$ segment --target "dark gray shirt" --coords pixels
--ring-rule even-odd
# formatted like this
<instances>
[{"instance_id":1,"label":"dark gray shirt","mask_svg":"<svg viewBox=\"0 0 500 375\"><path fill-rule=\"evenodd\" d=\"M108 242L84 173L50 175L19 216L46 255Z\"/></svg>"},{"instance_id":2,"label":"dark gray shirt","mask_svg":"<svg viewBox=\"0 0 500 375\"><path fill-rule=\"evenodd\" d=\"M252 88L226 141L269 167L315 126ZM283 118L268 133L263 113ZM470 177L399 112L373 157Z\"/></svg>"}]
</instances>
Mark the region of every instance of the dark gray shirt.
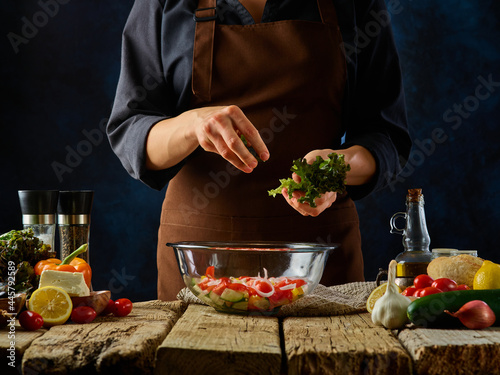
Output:
<instances>
[{"instance_id":1,"label":"dark gray shirt","mask_svg":"<svg viewBox=\"0 0 500 375\"><path fill-rule=\"evenodd\" d=\"M191 96L191 76L195 22L193 16L198 0L136 0L124 29L123 36L121 71L115 100L107 130L111 146L130 175L157 190L162 189L179 170L183 164L161 171L151 171L145 168L145 145L148 133L152 126L163 119L176 116L188 109ZM345 132L345 143L331 146L337 149L357 145L363 146L372 152L377 162L377 175L372 183L359 187L348 187L352 199L358 199L389 184L401 170L407 160L411 146L407 123L403 88L399 60L389 21L390 15L383 0L334 0L346 54L348 77L345 92L343 110L343 128ZM321 21L315 0L267 0L261 23L295 19L313 21ZM244 25L254 23L252 17L237 0L217 0L217 23Z\"/></svg>"}]
</instances>

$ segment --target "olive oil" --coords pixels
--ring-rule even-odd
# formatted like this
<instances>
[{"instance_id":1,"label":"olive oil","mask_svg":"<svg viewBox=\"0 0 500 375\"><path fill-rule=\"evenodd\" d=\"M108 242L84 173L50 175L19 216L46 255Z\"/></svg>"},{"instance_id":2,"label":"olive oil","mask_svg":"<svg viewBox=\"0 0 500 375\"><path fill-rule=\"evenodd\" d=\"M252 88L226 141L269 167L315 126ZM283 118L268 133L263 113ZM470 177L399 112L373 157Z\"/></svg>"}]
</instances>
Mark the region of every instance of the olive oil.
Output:
<instances>
[{"instance_id":1,"label":"olive oil","mask_svg":"<svg viewBox=\"0 0 500 375\"><path fill-rule=\"evenodd\" d=\"M414 277L427 273L427 266L430 262L432 258L432 254L429 249L430 243L430 237L427 228L424 207L424 199L421 189L409 189L406 199L406 212L399 212L392 216L390 223L391 227L391 233L401 234L403 238L403 242L404 251L396 256L395 260L398 261L396 278L399 279L402 286L412 285ZM405 219L405 228L401 229L396 226L396 220L401 217Z\"/></svg>"}]
</instances>

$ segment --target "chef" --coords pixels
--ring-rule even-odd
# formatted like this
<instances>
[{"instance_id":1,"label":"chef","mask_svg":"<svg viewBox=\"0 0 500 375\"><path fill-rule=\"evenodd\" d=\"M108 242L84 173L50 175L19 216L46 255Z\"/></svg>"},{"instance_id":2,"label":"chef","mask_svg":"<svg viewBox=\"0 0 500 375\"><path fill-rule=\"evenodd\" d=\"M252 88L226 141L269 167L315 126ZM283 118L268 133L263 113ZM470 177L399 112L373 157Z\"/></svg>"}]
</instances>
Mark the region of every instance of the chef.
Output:
<instances>
[{"instance_id":1,"label":"chef","mask_svg":"<svg viewBox=\"0 0 500 375\"><path fill-rule=\"evenodd\" d=\"M327 285L364 280L358 215L353 201L385 186L396 177L407 159L411 145L408 133L400 65L389 22L383 21L390 18L383 0L136 0L124 29L121 71L115 100L107 130L111 146L130 175L158 191L168 185L161 213L157 254L159 300L173 300L183 286L174 253L165 243L180 241L300 241L342 244L329 259L321 283ZM279 186L279 179L289 177L293 160L303 158L311 162L318 156L326 157L331 152L342 154L351 168L346 179L347 193L328 193L317 199L315 208L297 201L298 191L291 200L284 190L283 199L269 197L267 191ZM259 158L253 156L241 139L243 134Z\"/></svg>"}]
</instances>

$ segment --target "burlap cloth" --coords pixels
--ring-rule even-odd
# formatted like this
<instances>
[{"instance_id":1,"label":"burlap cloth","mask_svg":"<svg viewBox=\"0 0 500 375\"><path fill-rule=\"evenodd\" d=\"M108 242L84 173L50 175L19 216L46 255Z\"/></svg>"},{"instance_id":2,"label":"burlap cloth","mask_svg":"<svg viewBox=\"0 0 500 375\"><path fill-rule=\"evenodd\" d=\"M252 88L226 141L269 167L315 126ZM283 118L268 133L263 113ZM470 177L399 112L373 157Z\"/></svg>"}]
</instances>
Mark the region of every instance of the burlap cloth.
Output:
<instances>
[{"instance_id":1,"label":"burlap cloth","mask_svg":"<svg viewBox=\"0 0 500 375\"><path fill-rule=\"evenodd\" d=\"M369 282L356 282L328 287L319 284L310 295L307 295L293 303L282 307L277 316L281 317L296 316L325 316L342 315L366 311L366 302L370 294L376 286L376 281ZM189 303L205 304L201 300L196 297L188 288L184 288L178 293L177 298Z\"/></svg>"}]
</instances>

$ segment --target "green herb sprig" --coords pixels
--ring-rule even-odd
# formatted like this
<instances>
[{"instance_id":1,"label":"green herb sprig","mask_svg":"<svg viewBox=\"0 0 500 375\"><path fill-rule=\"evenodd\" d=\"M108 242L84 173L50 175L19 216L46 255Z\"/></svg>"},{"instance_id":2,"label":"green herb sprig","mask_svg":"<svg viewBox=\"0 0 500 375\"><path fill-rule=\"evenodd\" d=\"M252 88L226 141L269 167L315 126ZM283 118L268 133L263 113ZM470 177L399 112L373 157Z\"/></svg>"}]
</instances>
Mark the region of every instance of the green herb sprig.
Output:
<instances>
[{"instance_id":1,"label":"green herb sprig","mask_svg":"<svg viewBox=\"0 0 500 375\"><path fill-rule=\"evenodd\" d=\"M269 195L274 197L278 194L281 194L283 188L287 188L289 197L292 198L293 191L304 191L305 195L297 200L301 203L307 203L312 207L316 207L315 199L327 192L334 192L343 193L345 190L346 173L350 170L350 165L345 163L344 156L334 153L330 153L327 159L318 156L312 164L308 164L305 159L300 159L294 160L290 170L298 175L301 179L300 183L295 182L292 178L282 179L279 180L281 184L278 188L274 189L268 191Z\"/></svg>"}]
</instances>

